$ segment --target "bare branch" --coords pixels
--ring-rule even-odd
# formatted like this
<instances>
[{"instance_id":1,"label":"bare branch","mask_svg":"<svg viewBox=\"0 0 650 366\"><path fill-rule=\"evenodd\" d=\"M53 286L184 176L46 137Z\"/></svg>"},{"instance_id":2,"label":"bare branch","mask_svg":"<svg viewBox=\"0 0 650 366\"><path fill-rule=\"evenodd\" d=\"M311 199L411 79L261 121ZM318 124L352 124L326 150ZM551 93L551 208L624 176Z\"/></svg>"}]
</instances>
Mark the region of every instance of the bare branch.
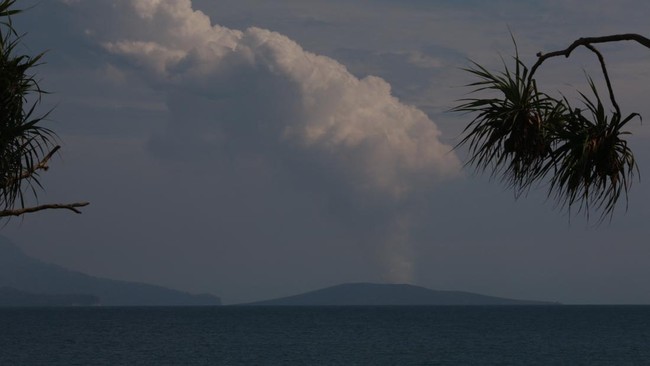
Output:
<instances>
[{"instance_id":1,"label":"bare branch","mask_svg":"<svg viewBox=\"0 0 650 366\"><path fill-rule=\"evenodd\" d=\"M79 203L63 204L47 204L33 207L29 207L18 209L9 209L0 211L0 217L15 216L20 216L28 213L32 213L44 210L53 209L64 209L72 211L75 213L79 214L83 213L77 208L88 206L90 202L77 202Z\"/></svg>"},{"instance_id":2,"label":"bare branch","mask_svg":"<svg viewBox=\"0 0 650 366\"><path fill-rule=\"evenodd\" d=\"M532 80L536 70L543 62L550 58L560 56L564 56L568 58L575 48L581 46L585 46L593 44L626 41L635 41L647 48L650 48L650 39L638 34L629 33L627 34L622 34L599 37L587 37L581 38L575 41L567 48L563 50L551 52L544 54L541 52L537 53L538 59L531 69L528 79L529 83Z\"/></svg>"},{"instance_id":3,"label":"bare branch","mask_svg":"<svg viewBox=\"0 0 650 366\"><path fill-rule=\"evenodd\" d=\"M49 168L48 164L53 155L62 147L57 145L36 165L25 171L16 179L21 180L26 179L30 177L35 174L38 170L42 170L47 171Z\"/></svg>"},{"instance_id":4,"label":"bare branch","mask_svg":"<svg viewBox=\"0 0 650 366\"><path fill-rule=\"evenodd\" d=\"M6 182L5 182L4 186L10 186L16 182L24 180L29 178L33 176L37 171L42 170L47 171L49 168L49 164L48 166L49 161L52 157L62 146L57 145L37 164L28 169L24 171L19 175L10 179Z\"/></svg>"},{"instance_id":5,"label":"bare branch","mask_svg":"<svg viewBox=\"0 0 650 366\"><path fill-rule=\"evenodd\" d=\"M608 73L605 62L604 58L600 52L593 46L593 45L589 44L585 46L596 54L599 60L609 93L611 102L615 109L617 114L621 117L620 107L616 101L614 93Z\"/></svg>"}]
</instances>

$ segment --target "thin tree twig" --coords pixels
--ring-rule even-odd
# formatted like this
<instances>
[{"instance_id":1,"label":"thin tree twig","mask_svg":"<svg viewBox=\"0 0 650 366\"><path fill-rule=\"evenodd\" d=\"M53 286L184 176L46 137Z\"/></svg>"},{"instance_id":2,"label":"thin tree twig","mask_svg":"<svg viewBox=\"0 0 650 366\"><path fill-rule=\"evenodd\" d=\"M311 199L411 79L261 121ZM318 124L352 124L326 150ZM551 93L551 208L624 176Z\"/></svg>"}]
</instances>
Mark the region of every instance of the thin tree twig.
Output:
<instances>
[{"instance_id":1,"label":"thin tree twig","mask_svg":"<svg viewBox=\"0 0 650 366\"><path fill-rule=\"evenodd\" d=\"M57 145L37 164L30 168L24 171L19 175L5 182L4 186L6 187L11 185L18 181L24 180L29 178L33 176L37 171L42 170L47 171L49 168L49 164L48 166L49 161L52 157L62 146Z\"/></svg>"},{"instance_id":2,"label":"thin tree twig","mask_svg":"<svg viewBox=\"0 0 650 366\"><path fill-rule=\"evenodd\" d=\"M48 204L18 209L9 209L0 211L0 217L15 216L20 216L24 214L37 212L39 211L53 209L64 209L72 211L75 213L79 214L83 213L77 208L88 206L90 202L77 202L79 203L63 204Z\"/></svg>"},{"instance_id":3,"label":"thin tree twig","mask_svg":"<svg viewBox=\"0 0 650 366\"><path fill-rule=\"evenodd\" d=\"M581 46L585 46L598 43L604 43L624 41L635 41L644 46L650 49L650 39L638 34L628 33L626 34L622 34L598 37L588 37L580 38L572 43L570 46L563 50L546 53L539 52L537 55L538 59L531 69L528 79L529 83L533 78L534 74L539 66L548 59L553 57L564 56L568 58L575 48Z\"/></svg>"},{"instance_id":4,"label":"thin tree twig","mask_svg":"<svg viewBox=\"0 0 650 366\"><path fill-rule=\"evenodd\" d=\"M30 177L39 170L43 170L47 171L49 168L48 164L53 155L62 147L57 145L37 164L24 172L16 179L21 180L26 179Z\"/></svg>"},{"instance_id":5,"label":"thin tree twig","mask_svg":"<svg viewBox=\"0 0 650 366\"><path fill-rule=\"evenodd\" d=\"M609 93L611 102L615 109L618 116L622 116L621 115L620 107L616 101L614 93L611 82L609 77L604 58L600 52L593 46L593 45L589 44L584 47L586 47L596 54L599 60Z\"/></svg>"}]
</instances>

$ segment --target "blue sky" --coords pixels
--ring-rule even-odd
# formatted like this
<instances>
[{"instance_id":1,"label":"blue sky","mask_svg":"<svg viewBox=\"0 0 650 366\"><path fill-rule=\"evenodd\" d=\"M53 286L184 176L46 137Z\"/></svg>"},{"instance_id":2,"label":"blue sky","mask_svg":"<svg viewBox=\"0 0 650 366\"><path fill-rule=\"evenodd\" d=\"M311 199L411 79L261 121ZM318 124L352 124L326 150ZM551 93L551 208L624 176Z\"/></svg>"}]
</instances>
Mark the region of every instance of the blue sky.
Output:
<instances>
[{"instance_id":1,"label":"blue sky","mask_svg":"<svg viewBox=\"0 0 650 366\"><path fill-rule=\"evenodd\" d=\"M495 70L514 53L509 30L513 32L523 59L532 64L537 52L561 49L578 37L630 32L650 34L646 18L650 5L641 1L606 2L552 1L543 2L409 1L221 1L70 0L42 2L15 20L31 53L48 48L47 63L38 70L44 87L51 91L42 107L56 106L52 124L63 142L62 154L45 177L46 190L40 202L88 200L92 203L81 216L52 211L11 221L2 231L29 253L41 259L100 276L154 283L190 291L216 293L228 303L286 295L343 282L408 282L436 289L462 290L518 298L532 298L573 303L650 303L647 230L649 187L643 180L634 184L627 213L622 206L611 223L596 227L556 209L545 197L544 187L517 201L505 186L461 167L466 151L451 150L468 118L446 112L468 91L461 86L472 80L461 69L472 59ZM622 109L647 114L648 51L633 44L603 46ZM550 62L538 74L545 90L575 96L574 87L584 87L584 70L597 76L597 63L584 51L569 59ZM643 174L649 163L650 130L635 122L631 142Z\"/></svg>"}]
</instances>

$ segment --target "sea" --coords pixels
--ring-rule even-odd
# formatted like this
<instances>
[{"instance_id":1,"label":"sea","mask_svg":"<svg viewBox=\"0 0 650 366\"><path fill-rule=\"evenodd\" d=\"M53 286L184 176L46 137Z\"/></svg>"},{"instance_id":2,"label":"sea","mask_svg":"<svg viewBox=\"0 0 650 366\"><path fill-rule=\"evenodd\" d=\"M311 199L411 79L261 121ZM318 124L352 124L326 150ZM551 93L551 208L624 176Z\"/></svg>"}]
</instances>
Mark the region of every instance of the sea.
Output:
<instances>
[{"instance_id":1,"label":"sea","mask_svg":"<svg viewBox=\"0 0 650 366\"><path fill-rule=\"evenodd\" d=\"M36 308L0 308L0 366L75 365L385 365L650 365L650 306L563 306L515 306L327 307L256 307L234 306L210 307L122 307Z\"/></svg>"}]
</instances>

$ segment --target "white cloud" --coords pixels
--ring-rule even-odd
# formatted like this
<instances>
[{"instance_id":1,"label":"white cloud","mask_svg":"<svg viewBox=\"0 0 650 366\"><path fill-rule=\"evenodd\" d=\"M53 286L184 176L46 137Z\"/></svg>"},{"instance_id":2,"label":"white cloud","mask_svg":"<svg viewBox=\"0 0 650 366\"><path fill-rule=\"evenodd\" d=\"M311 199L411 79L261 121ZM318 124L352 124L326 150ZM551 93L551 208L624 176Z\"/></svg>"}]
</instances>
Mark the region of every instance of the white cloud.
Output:
<instances>
[{"instance_id":1,"label":"white cloud","mask_svg":"<svg viewBox=\"0 0 650 366\"><path fill-rule=\"evenodd\" d=\"M421 203L420 211L380 195L358 196L369 179L347 156L370 156L370 149L325 149L285 135L283 129L316 113L304 110L302 89L284 73L274 72L252 53L245 56L225 47L222 61L200 63L185 55L192 48L215 53L174 29L173 19L157 10L142 18L131 2L108 0L42 1L15 19L17 28L29 33L24 42L34 51L49 49L44 67L38 69L50 94L44 103L57 104L54 127L65 143L62 161L44 177L48 198L88 199L93 205L81 216L50 214L14 221L5 229L38 257L97 275L152 282L193 291L211 291L231 302L286 295L345 281L412 280L433 288L475 291L517 297L543 297L569 302L648 302L638 296L648 271L637 258L649 258L644 222L648 220L647 192L643 183L633 186L629 212L615 219L610 228L585 232L580 220L567 230L566 217L552 210L541 191L514 203L510 191L484 177L447 182L426 196L415 192L409 196ZM390 83L393 94L434 116L449 107L468 90L458 87L472 80L460 70L470 58L496 71L514 53L507 27L515 34L521 53L530 65L538 51L557 50L579 37L646 30L646 2L612 3L616 11L603 11L604 0L586 10L577 2L559 1L515 4L503 1L486 3L401 1L193 0L193 7L203 9L215 23L229 26L222 34L237 45L250 25L270 29L288 36L303 48L341 61L355 76L377 75ZM622 108L644 113L645 50L634 44L603 47ZM546 91L570 89L574 76L584 82L582 67L598 77L600 68L587 50L568 60L558 60L540 70ZM171 51L181 50L183 61L168 60L155 67L156 58L107 52L102 45L148 41ZM409 187L426 187L443 173L401 170ZM435 120L447 137L454 137L468 120L443 113ZM648 166L645 140L650 130L641 125L632 140L641 170ZM414 65L409 55L419 51L425 57L440 58L443 67L427 68ZM605 267L609 283L583 280ZM612 236L624 233L626 246L611 246ZM146 144L153 132L156 154L152 155ZM572 286L558 290L558 277ZM586 287L599 289L598 293L574 290ZM576 250L567 255L567 243ZM559 268L549 277L547 268ZM178 2L162 0L166 7ZM586 258L597 247L603 250ZM175 160L160 159L163 153Z\"/></svg>"},{"instance_id":2,"label":"white cloud","mask_svg":"<svg viewBox=\"0 0 650 366\"><path fill-rule=\"evenodd\" d=\"M184 166L198 162L197 169L214 169L216 175L229 175L228 166L239 164L250 168L249 179L268 179L270 169L274 176L286 176L296 184L310 185L320 195L337 202L352 201L341 205L364 212L381 210L374 219L362 218L364 230L372 227L371 241L376 241L389 279L407 283L413 272L407 225L395 225L401 220L390 211L414 197L413 192L430 191L439 181L457 175L460 164L451 147L441 142L439 129L420 109L402 103L391 94L391 86L381 78L370 76L358 79L336 60L306 51L298 44L282 34L254 27L241 31L211 24L211 20L202 12L193 10L190 0L119 0L108 2L82 1L77 8L102 14L104 22L88 22L89 36L113 57L114 67L131 76L139 75L166 95L170 118L164 132L158 134L151 140L151 147L158 156L182 161ZM268 195L273 196L277 177L268 183ZM415 61L429 65L432 60L420 57Z\"/></svg>"},{"instance_id":3,"label":"white cloud","mask_svg":"<svg viewBox=\"0 0 650 366\"><path fill-rule=\"evenodd\" d=\"M201 124L201 133L192 137L198 141L187 141L186 145L213 143L215 150L223 140L265 139L311 153L322 163L335 166L341 176L363 190L399 198L408 193L416 182L433 185L437 180L455 174L460 164L450 147L440 142L438 128L421 110L401 103L391 95L390 85L378 77L356 78L342 65L334 60L305 51L297 43L278 33L258 28L250 28L242 32L211 24L210 19L202 12L193 10L190 0L157 1L149 0L115 1L117 14L137 14L135 18L122 24L124 31L101 41L106 50L141 68L156 85L163 83L176 95L180 91L196 95L196 100L184 99L185 104L204 98L201 109L189 107L188 114L176 115L172 130L186 130L192 124ZM255 109L254 113L246 112L246 118L230 118L236 108ZM250 125L265 124L265 128L232 128L231 123ZM179 138L176 131L165 137L160 137L158 143ZM187 123L177 119L197 118L204 121ZM291 98L283 101L278 95ZM172 110L185 109L177 105ZM251 136L262 132L264 136Z\"/></svg>"}]
</instances>

